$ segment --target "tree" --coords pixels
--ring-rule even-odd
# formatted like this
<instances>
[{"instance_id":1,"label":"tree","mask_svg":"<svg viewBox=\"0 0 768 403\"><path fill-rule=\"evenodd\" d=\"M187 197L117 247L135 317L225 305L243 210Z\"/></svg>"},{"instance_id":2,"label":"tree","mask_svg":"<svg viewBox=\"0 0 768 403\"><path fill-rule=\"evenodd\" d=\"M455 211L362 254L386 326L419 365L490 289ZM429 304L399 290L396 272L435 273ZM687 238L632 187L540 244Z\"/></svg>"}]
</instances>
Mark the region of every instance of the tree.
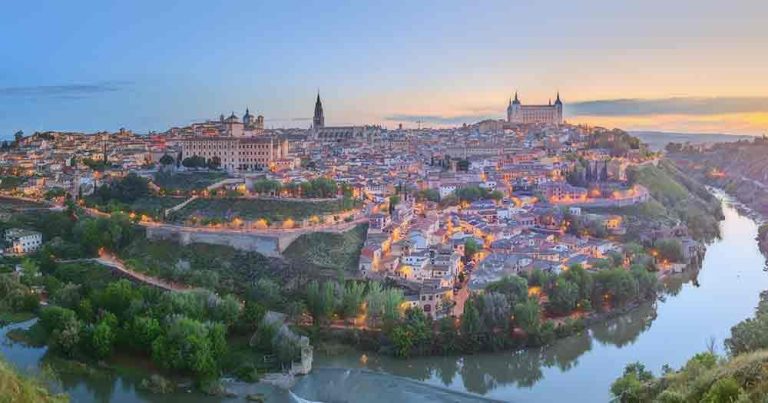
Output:
<instances>
[{"instance_id":1,"label":"tree","mask_svg":"<svg viewBox=\"0 0 768 403\"><path fill-rule=\"evenodd\" d=\"M24 135L23 131L20 130L15 133L14 134L14 141L17 145L24 137Z\"/></svg>"},{"instance_id":2,"label":"tree","mask_svg":"<svg viewBox=\"0 0 768 403\"><path fill-rule=\"evenodd\" d=\"M207 161L207 167L210 169L214 170L218 170L221 166L221 158L218 156L213 156L212 158Z\"/></svg>"},{"instance_id":3,"label":"tree","mask_svg":"<svg viewBox=\"0 0 768 403\"><path fill-rule=\"evenodd\" d=\"M594 285L594 281L592 275L585 270L579 263L568 268L562 275L563 278L577 285L579 292L579 300L587 300L591 297Z\"/></svg>"},{"instance_id":4,"label":"tree","mask_svg":"<svg viewBox=\"0 0 768 403\"><path fill-rule=\"evenodd\" d=\"M72 318L68 318L57 328L52 331L49 338L49 346L53 349L58 351L65 355L69 356L73 355L80 341L80 335L82 327L81 323L79 320Z\"/></svg>"},{"instance_id":5,"label":"tree","mask_svg":"<svg viewBox=\"0 0 768 403\"><path fill-rule=\"evenodd\" d=\"M333 283L329 281L325 282L321 288L319 283L314 279L307 287L307 306L315 321L320 321L330 318L335 308L334 301L335 287Z\"/></svg>"},{"instance_id":6,"label":"tree","mask_svg":"<svg viewBox=\"0 0 768 403\"><path fill-rule=\"evenodd\" d=\"M743 391L739 383L732 377L720 378L712 385L704 396L701 402L710 403L733 402L742 401L738 399Z\"/></svg>"},{"instance_id":7,"label":"tree","mask_svg":"<svg viewBox=\"0 0 768 403\"><path fill-rule=\"evenodd\" d=\"M465 257L468 259L472 259L477 252L482 249L482 248L474 238L469 238L471 239L466 240L464 244Z\"/></svg>"},{"instance_id":8,"label":"tree","mask_svg":"<svg viewBox=\"0 0 768 403\"><path fill-rule=\"evenodd\" d=\"M205 158L201 156L195 156L197 155L185 158L182 161L182 165L186 168L203 168L207 166L207 162Z\"/></svg>"},{"instance_id":9,"label":"tree","mask_svg":"<svg viewBox=\"0 0 768 403\"><path fill-rule=\"evenodd\" d=\"M491 329L501 329L505 331L508 329L511 312L511 307L505 295L500 293L492 292L486 292L480 297L481 305L481 311L480 313L486 328Z\"/></svg>"},{"instance_id":10,"label":"tree","mask_svg":"<svg viewBox=\"0 0 768 403\"><path fill-rule=\"evenodd\" d=\"M512 275L508 276L505 276L498 280L490 283L485 287L486 292L500 293L504 295L509 303L513 305L518 302L526 300L528 295L528 284L524 278L516 275Z\"/></svg>"},{"instance_id":11,"label":"tree","mask_svg":"<svg viewBox=\"0 0 768 403\"><path fill-rule=\"evenodd\" d=\"M478 333L482 330L482 326L479 312L476 306L476 304L473 298L470 298L465 302L463 314L461 320L461 328L463 336L473 335Z\"/></svg>"},{"instance_id":12,"label":"tree","mask_svg":"<svg viewBox=\"0 0 768 403\"><path fill-rule=\"evenodd\" d=\"M369 318L372 326L375 326L378 320L383 315L385 297L383 289L380 282L373 281L368 284L368 291L366 296L367 312Z\"/></svg>"},{"instance_id":13,"label":"tree","mask_svg":"<svg viewBox=\"0 0 768 403\"><path fill-rule=\"evenodd\" d=\"M570 313L575 308L579 298L579 290L578 286L562 277L559 277L552 288L548 292L549 301L548 308L551 312L557 315L562 315Z\"/></svg>"},{"instance_id":14,"label":"tree","mask_svg":"<svg viewBox=\"0 0 768 403\"><path fill-rule=\"evenodd\" d=\"M171 165L175 163L174 158L167 154L165 154L160 158L159 162L164 166L167 166Z\"/></svg>"},{"instance_id":15,"label":"tree","mask_svg":"<svg viewBox=\"0 0 768 403\"><path fill-rule=\"evenodd\" d=\"M168 369L189 372L200 378L208 378L213 376L217 373L219 355L214 354L215 350L211 334L211 327L200 322L183 316L175 316L169 320L166 332L155 340L152 345L152 355L155 362Z\"/></svg>"},{"instance_id":16,"label":"tree","mask_svg":"<svg viewBox=\"0 0 768 403\"><path fill-rule=\"evenodd\" d=\"M342 300L342 315L347 318L353 318L359 314L364 297L364 292L365 288L363 284L358 282L348 282L345 288Z\"/></svg>"},{"instance_id":17,"label":"tree","mask_svg":"<svg viewBox=\"0 0 768 403\"><path fill-rule=\"evenodd\" d=\"M671 262L680 262L684 261L681 242L678 239L670 238L666 239L657 240L654 244L655 248L657 249L659 258Z\"/></svg>"},{"instance_id":18,"label":"tree","mask_svg":"<svg viewBox=\"0 0 768 403\"><path fill-rule=\"evenodd\" d=\"M91 342L93 349L93 351L98 358L106 358L112 354L116 336L115 331L107 320L102 320L94 327L91 336Z\"/></svg>"},{"instance_id":19,"label":"tree","mask_svg":"<svg viewBox=\"0 0 768 403\"><path fill-rule=\"evenodd\" d=\"M593 294L593 305L601 304L604 295L609 295L617 305L621 306L637 297L639 293L639 289L638 284L633 275L623 269L606 269L598 272L595 276L595 286Z\"/></svg>"},{"instance_id":20,"label":"tree","mask_svg":"<svg viewBox=\"0 0 768 403\"><path fill-rule=\"evenodd\" d=\"M522 302L519 303L514 306L514 318L516 325L525 331L525 332L530 334L536 332L539 327L540 321L540 306L538 301L532 297Z\"/></svg>"},{"instance_id":21,"label":"tree","mask_svg":"<svg viewBox=\"0 0 768 403\"><path fill-rule=\"evenodd\" d=\"M617 399L620 403L639 403L651 400L643 392L643 383L653 380L653 374L645 369L644 365L638 362L634 362L626 366L622 377L616 380L611 386L611 392Z\"/></svg>"},{"instance_id":22,"label":"tree","mask_svg":"<svg viewBox=\"0 0 768 403\"><path fill-rule=\"evenodd\" d=\"M240 314L237 324L237 329L243 332L252 332L256 330L262 322L263 318L266 313L266 308L255 301L247 300Z\"/></svg>"},{"instance_id":23,"label":"tree","mask_svg":"<svg viewBox=\"0 0 768 403\"><path fill-rule=\"evenodd\" d=\"M393 288L387 288L384 293L384 303L383 318L385 322L393 323L399 320L401 316L401 305L404 299L402 290Z\"/></svg>"},{"instance_id":24,"label":"tree","mask_svg":"<svg viewBox=\"0 0 768 403\"><path fill-rule=\"evenodd\" d=\"M157 319L145 316L136 316L127 324L127 338L128 342L135 350L145 352L151 351L152 343L161 335L162 331L160 324Z\"/></svg>"}]
</instances>

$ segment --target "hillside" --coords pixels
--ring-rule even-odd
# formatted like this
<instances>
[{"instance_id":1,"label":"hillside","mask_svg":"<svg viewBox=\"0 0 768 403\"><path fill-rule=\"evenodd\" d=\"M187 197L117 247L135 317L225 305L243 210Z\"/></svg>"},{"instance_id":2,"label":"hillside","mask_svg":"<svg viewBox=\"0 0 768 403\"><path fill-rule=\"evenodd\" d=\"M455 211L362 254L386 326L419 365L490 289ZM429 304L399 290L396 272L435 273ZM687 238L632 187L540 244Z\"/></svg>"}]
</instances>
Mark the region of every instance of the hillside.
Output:
<instances>
[{"instance_id":1,"label":"hillside","mask_svg":"<svg viewBox=\"0 0 768 403\"><path fill-rule=\"evenodd\" d=\"M66 396L60 395L52 395L47 389L37 382L31 379L18 374L15 370L0 357L0 403L21 402L66 402L69 400Z\"/></svg>"},{"instance_id":2,"label":"hillside","mask_svg":"<svg viewBox=\"0 0 768 403\"><path fill-rule=\"evenodd\" d=\"M751 208L763 214L768 214L768 161L765 157L768 153L768 142L760 139L749 142L718 144L707 150L701 150L686 148L668 154L680 169L685 171L687 175L710 185L721 188Z\"/></svg>"},{"instance_id":3,"label":"hillside","mask_svg":"<svg viewBox=\"0 0 768 403\"><path fill-rule=\"evenodd\" d=\"M710 351L696 354L679 371L666 367L661 375L656 377L640 363L627 364L623 375L612 384L611 393L621 402L755 402L765 402L765 396L768 396L768 292L763 292L754 317L745 320L731 328L731 336L724 341L728 355L722 358L714 353L715 345L710 346Z\"/></svg>"},{"instance_id":4,"label":"hillside","mask_svg":"<svg viewBox=\"0 0 768 403\"><path fill-rule=\"evenodd\" d=\"M299 266L312 266L320 269L347 270L354 270L357 266L361 249L364 241L367 229L367 225L360 225L342 234L318 232L303 235L294 241L284 252L284 256L292 263Z\"/></svg>"},{"instance_id":5,"label":"hillside","mask_svg":"<svg viewBox=\"0 0 768 403\"><path fill-rule=\"evenodd\" d=\"M629 134L639 138L642 142L647 144L651 150L657 151L663 149L669 142L681 143L700 144L709 143L732 142L740 140L750 139L754 136L713 133L681 133L653 131L633 131Z\"/></svg>"}]
</instances>

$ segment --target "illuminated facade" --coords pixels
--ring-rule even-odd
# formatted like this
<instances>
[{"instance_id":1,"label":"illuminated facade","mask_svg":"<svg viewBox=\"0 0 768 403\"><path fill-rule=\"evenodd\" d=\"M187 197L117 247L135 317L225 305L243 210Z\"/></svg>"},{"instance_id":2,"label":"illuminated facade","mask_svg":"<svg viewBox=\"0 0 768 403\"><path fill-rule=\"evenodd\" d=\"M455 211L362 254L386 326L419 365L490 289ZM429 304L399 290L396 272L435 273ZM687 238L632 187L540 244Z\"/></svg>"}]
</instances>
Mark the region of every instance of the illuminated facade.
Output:
<instances>
[{"instance_id":1,"label":"illuminated facade","mask_svg":"<svg viewBox=\"0 0 768 403\"><path fill-rule=\"evenodd\" d=\"M548 105L524 105L519 101L517 92L516 92L513 101L511 98L507 110L507 122L514 123L528 124L533 123L560 124L563 122L563 105L558 92L556 100L554 104L550 102Z\"/></svg>"}]
</instances>

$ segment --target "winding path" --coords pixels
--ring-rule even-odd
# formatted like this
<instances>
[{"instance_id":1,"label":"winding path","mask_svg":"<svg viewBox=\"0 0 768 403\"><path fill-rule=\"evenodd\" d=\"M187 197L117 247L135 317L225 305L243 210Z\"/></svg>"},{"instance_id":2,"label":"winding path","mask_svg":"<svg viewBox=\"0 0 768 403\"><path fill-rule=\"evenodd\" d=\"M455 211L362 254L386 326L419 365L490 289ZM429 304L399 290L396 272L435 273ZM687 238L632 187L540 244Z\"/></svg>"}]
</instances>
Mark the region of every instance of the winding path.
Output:
<instances>
[{"instance_id":1,"label":"winding path","mask_svg":"<svg viewBox=\"0 0 768 403\"><path fill-rule=\"evenodd\" d=\"M188 292L194 290L192 287L182 284L171 282L135 271L127 267L124 262L115 256L105 252L101 252L99 258L91 258L64 260L58 261L61 263L86 262L94 262L110 268L129 278L141 283L168 291L177 292Z\"/></svg>"}]
</instances>

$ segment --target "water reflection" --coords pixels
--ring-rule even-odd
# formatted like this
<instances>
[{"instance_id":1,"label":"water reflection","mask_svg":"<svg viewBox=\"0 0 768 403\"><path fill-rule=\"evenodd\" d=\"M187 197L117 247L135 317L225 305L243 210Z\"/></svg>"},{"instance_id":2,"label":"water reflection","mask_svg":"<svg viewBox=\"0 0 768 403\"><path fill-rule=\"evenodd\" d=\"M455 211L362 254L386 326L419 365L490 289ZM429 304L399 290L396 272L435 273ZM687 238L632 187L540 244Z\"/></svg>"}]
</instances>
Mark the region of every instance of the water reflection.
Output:
<instances>
[{"instance_id":1,"label":"water reflection","mask_svg":"<svg viewBox=\"0 0 768 403\"><path fill-rule=\"evenodd\" d=\"M485 354L470 355L461 357L420 357L405 361L383 356L370 356L364 366L369 369L394 374L412 379L440 385L451 388L458 380L466 391L482 395L503 386L513 386L521 388L531 388L544 377L543 368L555 368L564 373L578 365L579 358L592 349L593 341L620 347L633 343L651 324L656 317L654 305L649 303L642 305L626 314L595 325L590 330L562 339L547 347L499 353L493 355ZM360 367L359 361L350 355L317 356L318 365L334 367Z\"/></svg>"},{"instance_id":2,"label":"water reflection","mask_svg":"<svg viewBox=\"0 0 768 403\"><path fill-rule=\"evenodd\" d=\"M658 301L641 305L628 313L594 325L586 332L559 340L547 347L516 352L471 355L462 357L430 357L401 360L369 354L365 366L359 363L359 353L329 356L316 353L316 366L354 368L361 367L407 377L440 386L508 400L556 401L579 396L580 401L605 401L609 399L609 385L621 372L625 364L639 359L658 372L664 363L679 367L692 355L704 350L706 338L715 337L721 342L727 336L731 326L752 314L760 292L768 286L768 279L762 270L765 262L755 243L757 225L753 219L724 202L725 219L721 224L721 238L713 241L709 247L700 270L692 270L667 278L662 282L663 291Z\"/></svg>"}]
</instances>

